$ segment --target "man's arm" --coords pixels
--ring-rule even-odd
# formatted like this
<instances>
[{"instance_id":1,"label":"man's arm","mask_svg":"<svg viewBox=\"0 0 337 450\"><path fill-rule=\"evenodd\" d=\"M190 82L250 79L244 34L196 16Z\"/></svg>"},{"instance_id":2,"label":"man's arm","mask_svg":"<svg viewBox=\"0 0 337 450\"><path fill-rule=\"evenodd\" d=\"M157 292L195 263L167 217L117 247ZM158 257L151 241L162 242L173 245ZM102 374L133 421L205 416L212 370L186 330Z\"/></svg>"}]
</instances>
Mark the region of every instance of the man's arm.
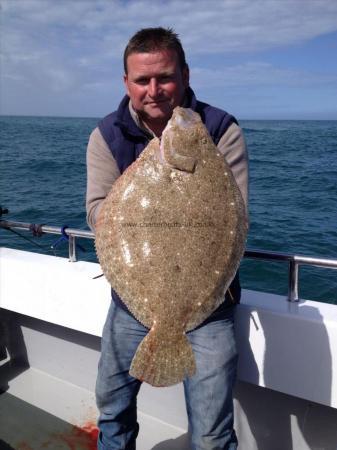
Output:
<instances>
[{"instance_id":1,"label":"man's arm","mask_svg":"<svg viewBox=\"0 0 337 450\"><path fill-rule=\"evenodd\" d=\"M94 231L97 218L103 202L110 190L115 180L120 176L120 172L116 162L110 150L102 136L98 128L96 128L91 134L89 140L87 150L87 184L86 201L87 221L90 228Z\"/></svg>"},{"instance_id":2,"label":"man's arm","mask_svg":"<svg viewBox=\"0 0 337 450\"><path fill-rule=\"evenodd\" d=\"M236 123L232 123L220 140L217 146L218 150L223 154L232 171L242 195L245 204L248 218L248 158L245 140L241 128Z\"/></svg>"}]
</instances>

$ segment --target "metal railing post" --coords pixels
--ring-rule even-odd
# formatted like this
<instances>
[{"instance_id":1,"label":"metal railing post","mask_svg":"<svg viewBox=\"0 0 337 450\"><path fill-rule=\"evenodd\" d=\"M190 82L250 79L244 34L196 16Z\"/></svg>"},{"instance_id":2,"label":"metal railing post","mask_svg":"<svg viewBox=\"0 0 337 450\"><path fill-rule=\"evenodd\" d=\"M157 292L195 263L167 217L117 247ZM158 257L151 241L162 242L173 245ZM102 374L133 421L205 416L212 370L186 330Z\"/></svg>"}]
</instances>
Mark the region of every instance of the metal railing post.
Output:
<instances>
[{"instance_id":1,"label":"metal railing post","mask_svg":"<svg viewBox=\"0 0 337 450\"><path fill-rule=\"evenodd\" d=\"M298 282L299 266L298 262L294 259L290 259L289 262L288 286L288 301L293 302L297 302L299 301L298 290Z\"/></svg>"},{"instance_id":2,"label":"metal railing post","mask_svg":"<svg viewBox=\"0 0 337 450\"><path fill-rule=\"evenodd\" d=\"M75 262L77 261L76 248L76 237L72 235L69 235L69 261L71 262Z\"/></svg>"}]
</instances>

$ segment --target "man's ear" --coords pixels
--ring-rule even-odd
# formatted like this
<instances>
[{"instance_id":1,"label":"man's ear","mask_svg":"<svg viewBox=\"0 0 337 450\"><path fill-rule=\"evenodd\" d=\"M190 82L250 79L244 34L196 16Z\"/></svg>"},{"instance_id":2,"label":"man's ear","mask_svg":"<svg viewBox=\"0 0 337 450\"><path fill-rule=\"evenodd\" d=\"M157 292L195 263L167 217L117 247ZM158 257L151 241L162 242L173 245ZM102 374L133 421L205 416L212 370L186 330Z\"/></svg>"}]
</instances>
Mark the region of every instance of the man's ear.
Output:
<instances>
[{"instance_id":1,"label":"man's ear","mask_svg":"<svg viewBox=\"0 0 337 450\"><path fill-rule=\"evenodd\" d=\"M182 71L182 75L184 87L187 88L189 87L189 66L186 64Z\"/></svg>"},{"instance_id":2,"label":"man's ear","mask_svg":"<svg viewBox=\"0 0 337 450\"><path fill-rule=\"evenodd\" d=\"M123 77L126 93L129 97L130 96L129 92L128 79L128 75L126 74L125 73Z\"/></svg>"}]
</instances>

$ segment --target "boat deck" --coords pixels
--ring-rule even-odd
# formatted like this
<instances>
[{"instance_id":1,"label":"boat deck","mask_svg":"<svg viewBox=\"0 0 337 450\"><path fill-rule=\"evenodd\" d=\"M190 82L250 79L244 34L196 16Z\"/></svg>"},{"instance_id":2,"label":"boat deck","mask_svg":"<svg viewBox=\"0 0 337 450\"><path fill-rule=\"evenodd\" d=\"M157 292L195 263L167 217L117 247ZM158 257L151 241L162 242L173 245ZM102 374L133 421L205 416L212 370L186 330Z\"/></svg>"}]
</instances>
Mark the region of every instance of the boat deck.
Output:
<instances>
[{"instance_id":1,"label":"boat deck","mask_svg":"<svg viewBox=\"0 0 337 450\"><path fill-rule=\"evenodd\" d=\"M94 450L97 432L95 425L97 414L94 398L94 388L100 348L100 335L110 299L109 287L103 278L92 280L100 271L98 264L81 262L69 263L66 259L1 248L0 253L1 292L0 303L0 450L11 448L17 450ZM291 304L282 296L243 290L242 304L237 308L236 329L240 357L235 397L235 427L243 450L337 450L337 306L305 300ZM143 384L138 399L140 433L137 443L137 450L189 450L186 415L182 385L159 389Z\"/></svg>"},{"instance_id":2,"label":"boat deck","mask_svg":"<svg viewBox=\"0 0 337 450\"><path fill-rule=\"evenodd\" d=\"M19 450L95 450L98 431L96 425L97 412L95 406L93 392L84 389L56 378L37 369L18 366L16 372L17 376L11 380L9 391L3 391L0 396L0 450L12 449ZM186 431L147 414L139 412L140 433L137 442L137 450L189 450L188 437ZM5 379L2 374L1 380Z\"/></svg>"}]
</instances>

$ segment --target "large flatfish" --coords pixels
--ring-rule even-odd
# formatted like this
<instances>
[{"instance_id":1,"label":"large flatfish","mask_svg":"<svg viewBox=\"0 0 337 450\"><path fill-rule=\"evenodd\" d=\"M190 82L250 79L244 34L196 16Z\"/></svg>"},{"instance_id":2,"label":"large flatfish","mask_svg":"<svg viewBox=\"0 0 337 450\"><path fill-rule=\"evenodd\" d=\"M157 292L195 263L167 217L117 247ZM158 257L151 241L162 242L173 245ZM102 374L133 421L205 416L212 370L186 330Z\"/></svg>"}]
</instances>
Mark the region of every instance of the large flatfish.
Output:
<instances>
[{"instance_id":1,"label":"large flatfish","mask_svg":"<svg viewBox=\"0 0 337 450\"><path fill-rule=\"evenodd\" d=\"M131 375L154 386L167 386L177 383L194 374L196 369L194 355L186 333L199 325L223 302L225 293L236 272L244 251L247 229L247 220L243 199L229 167L224 158L213 143L198 114L189 109L176 107L161 139L153 138L136 161L118 178L104 202L97 224L96 237L96 250L103 271L107 279L136 319L150 330L139 346L133 359L130 371Z\"/></svg>"}]
</instances>

